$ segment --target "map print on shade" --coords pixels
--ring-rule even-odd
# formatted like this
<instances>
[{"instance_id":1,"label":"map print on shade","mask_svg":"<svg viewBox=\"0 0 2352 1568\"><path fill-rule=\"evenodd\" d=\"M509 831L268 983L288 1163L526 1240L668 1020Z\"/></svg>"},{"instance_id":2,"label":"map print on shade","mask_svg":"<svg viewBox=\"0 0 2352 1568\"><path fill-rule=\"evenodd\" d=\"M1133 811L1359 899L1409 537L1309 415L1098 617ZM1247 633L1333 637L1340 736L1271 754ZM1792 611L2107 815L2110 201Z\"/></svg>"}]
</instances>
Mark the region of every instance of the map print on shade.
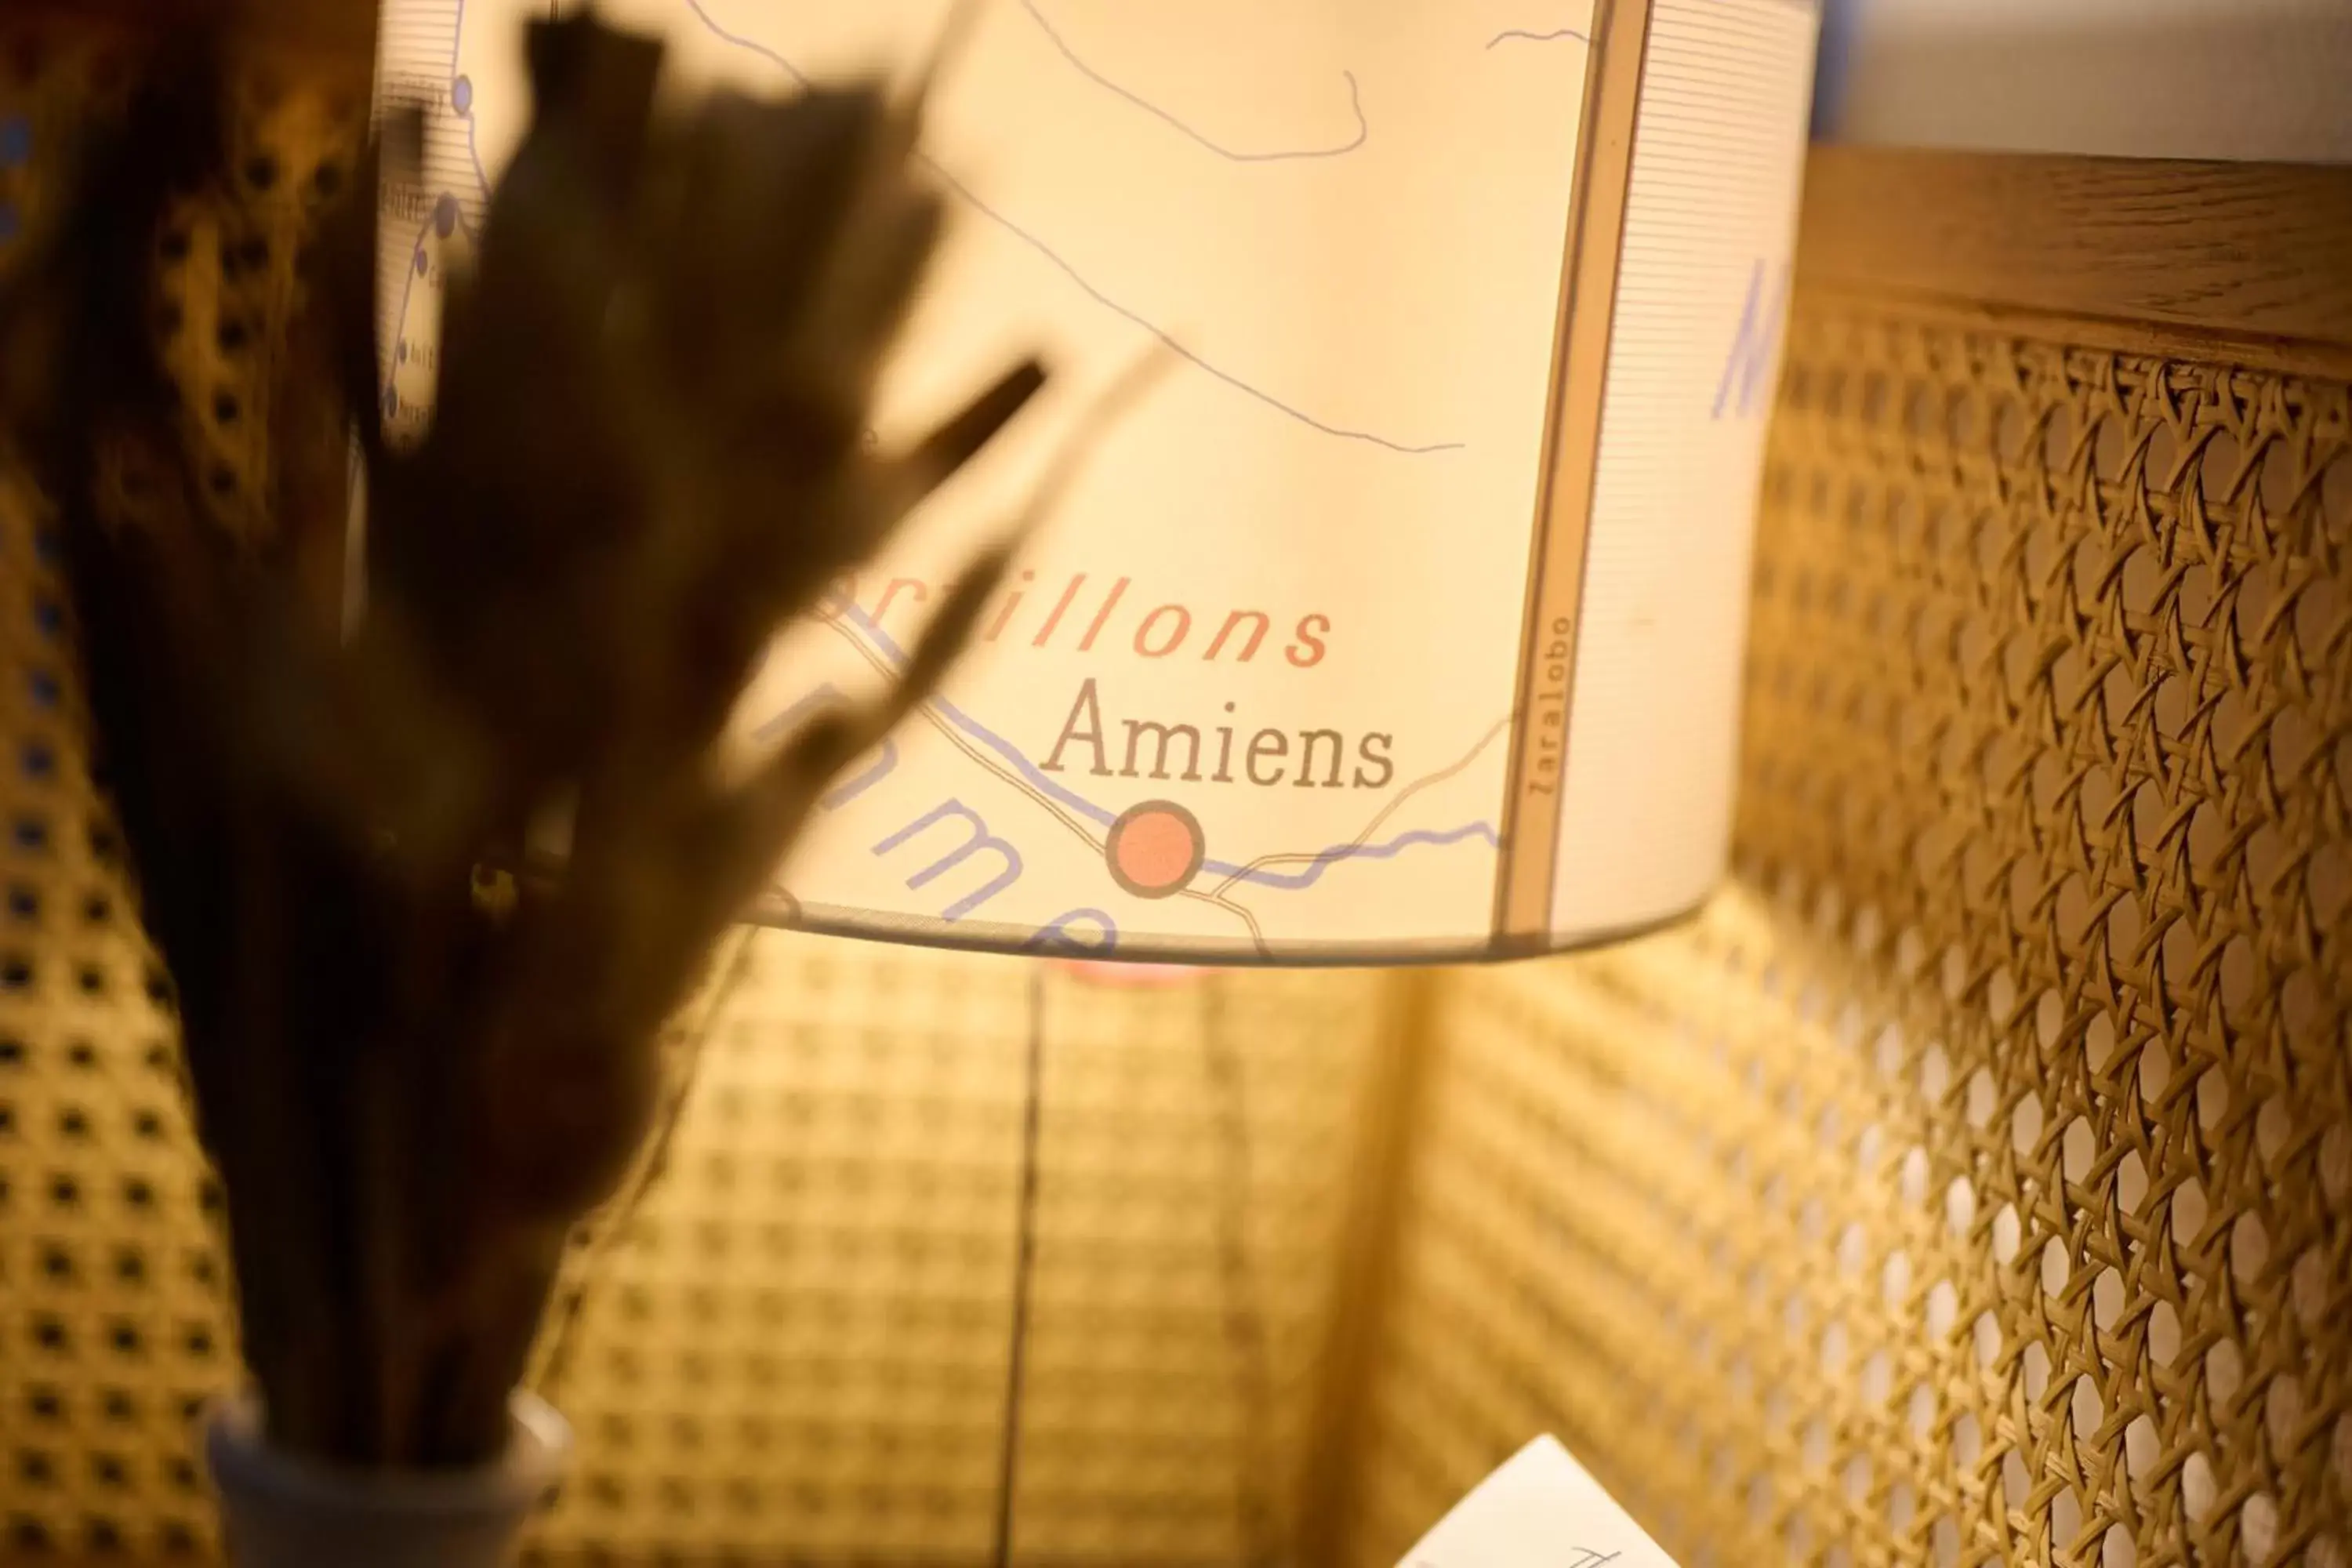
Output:
<instances>
[{"instance_id":1,"label":"map print on shade","mask_svg":"<svg viewBox=\"0 0 2352 1568\"><path fill-rule=\"evenodd\" d=\"M986 614L973 654L940 698L842 778L772 893L767 916L817 929L1090 956L1311 960L1478 953L1489 945L1528 574L1591 2L1354 0L1343 7L1258 0L999 0L986 7L931 104L921 157L949 196L950 236L884 394L876 440L898 440L1016 352L1043 352L1056 380L1005 442L773 648L739 717L743 745L771 744L828 695L872 689L900 661L970 551L1017 512L1057 438L1110 381L1157 343L1176 365L1096 450ZM397 428L429 414L442 278L468 257L490 181L525 122L519 30L548 0L386 0L383 91L427 109L425 183L384 195L385 405ZM770 93L877 70L901 80L938 37L947 0L604 0L606 20L663 34L676 77ZM1727 343L1739 321L1752 256L1713 309ZM1721 379L1711 363L1695 397L1701 418Z\"/></svg>"}]
</instances>

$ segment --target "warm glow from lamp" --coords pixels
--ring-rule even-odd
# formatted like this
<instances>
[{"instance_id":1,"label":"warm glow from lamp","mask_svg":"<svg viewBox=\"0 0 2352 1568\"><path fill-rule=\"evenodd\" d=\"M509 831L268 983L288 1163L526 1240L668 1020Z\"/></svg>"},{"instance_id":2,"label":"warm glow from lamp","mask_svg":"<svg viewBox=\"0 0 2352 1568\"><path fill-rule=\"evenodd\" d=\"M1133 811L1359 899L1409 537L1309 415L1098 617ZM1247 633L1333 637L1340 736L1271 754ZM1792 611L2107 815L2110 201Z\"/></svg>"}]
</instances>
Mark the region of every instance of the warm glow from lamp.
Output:
<instances>
[{"instance_id":1,"label":"warm glow from lamp","mask_svg":"<svg viewBox=\"0 0 2352 1568\"><path fill-rule=\"evenodd\" d=\"M770 916L815 929L1075 956L1360 962L1541 951L1638 929L1692 909L1720 874L1727 845L1749 538L1790 247L1817 17L1790 0L996 0L946 77L927 136L956 225L885 403L909 427L1020 350L1043 348L1059 379L1017 435L775 649L741 714L746 744L772 740L827 693L872 689L891 671L959 562L1016 511L1063 429L1155 341L1175 347L1174 369L1103 444L1034 540L943 697L846 774L775 888ZM539 0L473 0L454 22L424 0L387 0L384 89L434 103L429 190L387 193L386 313L396 324L395 406L424 416L438 260L462 252L495 162L527 109L514 34ZM921 58L943 24L944 0L607 0L607 19L664 33L681 75L769 89Z\"/></svg>"}]
</instances>

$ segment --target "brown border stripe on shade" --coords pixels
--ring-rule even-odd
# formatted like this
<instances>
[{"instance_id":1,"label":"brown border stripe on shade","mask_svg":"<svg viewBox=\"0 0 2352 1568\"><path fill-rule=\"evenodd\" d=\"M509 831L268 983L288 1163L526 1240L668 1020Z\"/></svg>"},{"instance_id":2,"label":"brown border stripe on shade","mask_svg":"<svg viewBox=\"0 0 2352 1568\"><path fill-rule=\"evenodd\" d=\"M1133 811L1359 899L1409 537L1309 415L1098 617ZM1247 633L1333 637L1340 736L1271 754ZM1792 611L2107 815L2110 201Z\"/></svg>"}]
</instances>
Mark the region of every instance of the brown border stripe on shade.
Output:
<instances>
[{"instance_id":1,"label":"brown border stripe on shade","mask_svg":"<svg viewBox=\"0 0 2352 1568\"><path fill-rule=\"evenodd\" d=\"M1523 620L1514 732L1507 773L1496 890L1495 931L1498 952L1549 944L1575 644L1580 630L1585 563L1636 129L1651 14L1650 0L1600 0L1595 10L1567 242ZM1547 627L1562 619L1572 625L1562 638L1571 650L1557 680L1546 676ZM1546 758L1529 738L1548 731L1553 737L1546 784ZM1539 710L1557 713L1549 726Z\"/></svg>"}]
</instances>

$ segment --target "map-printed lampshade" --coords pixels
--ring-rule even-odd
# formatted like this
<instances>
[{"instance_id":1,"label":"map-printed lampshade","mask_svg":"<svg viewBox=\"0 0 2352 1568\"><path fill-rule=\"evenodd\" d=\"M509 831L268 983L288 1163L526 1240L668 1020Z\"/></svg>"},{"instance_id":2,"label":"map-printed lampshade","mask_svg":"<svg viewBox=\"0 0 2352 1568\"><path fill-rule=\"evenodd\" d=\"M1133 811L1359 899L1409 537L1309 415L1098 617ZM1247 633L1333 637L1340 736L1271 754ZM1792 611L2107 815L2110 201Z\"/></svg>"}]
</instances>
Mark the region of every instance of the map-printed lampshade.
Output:
<instances>
[{"instance_id":1,"label":"map-printed lampshade","mask_svg":"<svg viewBox=\"0 0 2352 1568\"><path fill-rule=\"evenodd\" d=\"M992 0L939 91L923 154L950 197L952 232L886 395L880 440L915 429L1021 351L1044 352L1057 380L1002 445L772 651L740 717L745 745L771 744L828 695L876 689L898 665L976 544L1002 531L1072 423L1157 341L1174 364L1093 453L982 620L977 647L940 698L843 777L790 864L777 868L767 916L810 929L1065 955L1253 963L1495 956L1570 946L1669 920L1704 899L1727 857L1750 534L1793 233L1817 18L1806 0ZM383 89L432 104L426 190L386 192L385 308L397 344L387 400L405 418L429 407L440 264L463 260L493 175L528 113L519 30L548 0L386 0ZM603 0L607 19L663 33L679 75L768 89L923 58L945 22L945 0Z\"/></svg>"}]
</instances>

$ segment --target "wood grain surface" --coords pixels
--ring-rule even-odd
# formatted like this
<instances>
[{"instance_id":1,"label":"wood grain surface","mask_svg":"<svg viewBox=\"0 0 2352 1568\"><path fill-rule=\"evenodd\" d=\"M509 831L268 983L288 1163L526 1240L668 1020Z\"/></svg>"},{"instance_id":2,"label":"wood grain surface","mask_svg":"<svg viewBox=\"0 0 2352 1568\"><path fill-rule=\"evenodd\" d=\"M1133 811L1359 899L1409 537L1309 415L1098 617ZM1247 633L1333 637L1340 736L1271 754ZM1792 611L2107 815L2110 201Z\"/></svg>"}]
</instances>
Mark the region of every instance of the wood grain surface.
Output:
<instances>
[{"instance_id":1,"label":"wood grain surface","mask_svg":"<svg viewBox=\"0 0 2352 1568\"><path fill-rule=\"evenodd\" d=\"M2250 365L2352 374L2352 168L1843 148L1815 148L1809 160L1797 273L1800 289L1878 295L1992 321L2063 323L2075 338L2128 348L2164 348L2213 336L2230 341Z\"/></svg>"}]
</instances>

